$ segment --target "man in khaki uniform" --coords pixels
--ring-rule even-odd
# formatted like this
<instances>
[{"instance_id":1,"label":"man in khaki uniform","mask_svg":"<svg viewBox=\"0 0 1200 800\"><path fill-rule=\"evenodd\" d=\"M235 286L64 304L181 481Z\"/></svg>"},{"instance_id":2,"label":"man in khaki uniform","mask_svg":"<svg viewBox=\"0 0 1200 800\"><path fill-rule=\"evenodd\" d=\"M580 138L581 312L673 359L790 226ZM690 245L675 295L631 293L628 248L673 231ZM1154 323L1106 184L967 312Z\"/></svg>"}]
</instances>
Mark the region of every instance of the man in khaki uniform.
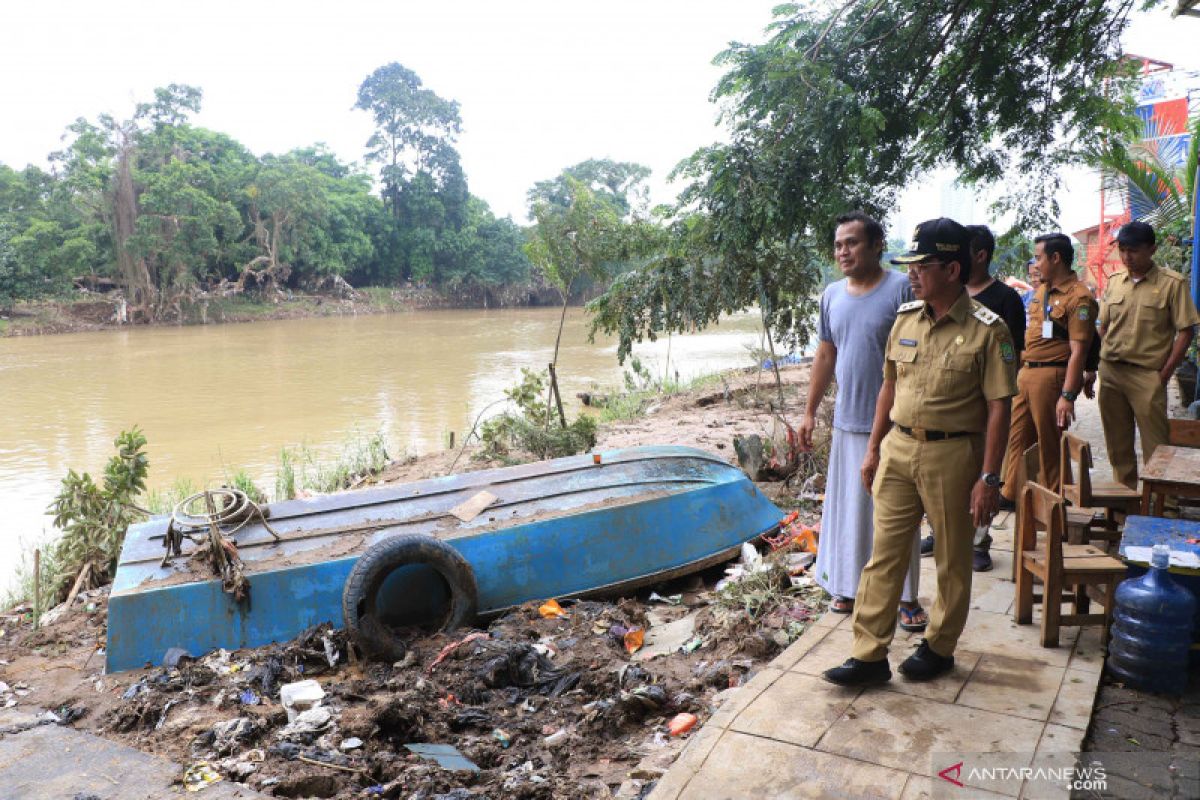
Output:
<instances>
[{"instance_id":1,"label":"man in khaki uniform","mask_svg":"<svg viewBox=\"0 0 1200 800\"><path fill-rule=\"evenodd\" d=\"M862 686L890 680L887 651L894 633L901 587L914 543L912 533L924 513L934 530L938 591L926 637L899 669L911 680L930 680L953 667L953 653L969 612L974 529L990 520L997 508L1000 469L1015 386L1015 351L1007 327L997 315L971 299L964 289L970 260L968 231L954 220L942 218L918 225L908 253L892 261L907 264L916 302L901 305L885 349L884 378L861 476L874 498L872 557L862 573L853 616L854 643L852 655L843 665L824 672L825 679L843 686Z\"/></svg>"},{"instance_id":2,"label":"man in khaki uniform","mask_svg":"<svg viewBox=\"0 0 1200 800\"><path fill-rule=\"evenodd\" d=\"M1041 483L1057 491L1060 469L1059 438L1074 418L1074 403L1083 385L1084 366L1089 346L1094 335L1098 306L1090 291L1076 276L1072 269L1074 248L1064 234L1050 234L1035 238L1035 263L1043 279L1029 305L1022 366L1017 377L1018 394L1013 400L1007 448L1008 457L1002 496L1009 502L1016 501L1018 467L1022 452L1035 442L1039 443Z\"/></svg>"},{"instance_id":3,"label":"man in khaki uniform","mask_svg":"<svg viewBox=\"0 0 1200 800\"><path fill-rule=\"evenodd\" d=\"M1138 476L1134 445L1134 423L1140 433L1144 460L1148 460L1159 445L1166 443L1168 435L1166 385L1191 344L1200 316L1188 293L1186 279L1176 272L1156 266L1152 258L1156 250L1155 233L1149 224L1133 221L1122 227L1116 237L1124 270L1109 277L1100 312L1101 353L1099 403L1106 445L1115 480L1136 489Z\"/></svg>"}]
</instances>

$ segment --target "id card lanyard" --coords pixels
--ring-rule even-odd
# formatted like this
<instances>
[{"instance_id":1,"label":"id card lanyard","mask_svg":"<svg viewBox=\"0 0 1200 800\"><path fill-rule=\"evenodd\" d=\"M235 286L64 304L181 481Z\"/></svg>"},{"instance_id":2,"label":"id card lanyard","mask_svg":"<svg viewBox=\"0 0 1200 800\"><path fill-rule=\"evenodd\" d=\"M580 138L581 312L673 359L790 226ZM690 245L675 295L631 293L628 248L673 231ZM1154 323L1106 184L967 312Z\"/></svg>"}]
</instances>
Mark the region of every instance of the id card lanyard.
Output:
<instances>
[{"instance_id":1,"label":"id card lanyard","mask_svg":"<svg viewBox=\"0 0 1200 800\"><path fill-rule=\"evenodd\" d=\"M1044 310L1041 334L1041 339L1049 339L1053 338L1053 324L1050 315L1051 306L1050 299L1050 286L1046 285L1045 289L1044 302L1043 306Z\"/></svg>"}]
</instances>

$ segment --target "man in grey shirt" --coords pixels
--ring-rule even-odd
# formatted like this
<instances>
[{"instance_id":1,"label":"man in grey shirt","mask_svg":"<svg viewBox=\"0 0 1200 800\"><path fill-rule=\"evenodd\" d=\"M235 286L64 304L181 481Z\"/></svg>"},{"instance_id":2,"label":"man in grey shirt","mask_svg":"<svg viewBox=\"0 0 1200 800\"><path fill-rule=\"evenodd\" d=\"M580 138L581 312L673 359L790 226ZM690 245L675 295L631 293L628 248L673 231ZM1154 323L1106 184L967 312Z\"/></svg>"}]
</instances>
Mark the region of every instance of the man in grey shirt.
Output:
<instances>
[{"instance_id":1,"label":"man in grey shirt","mask_svg":"<svg viewBox=\"0 0 1200 800\"><path fill-rule=\"evenodd\" d=\"M816 581L833 596L830 608L837 613L851 612L862 569L870 558L873 538L872 500L862 486L860 469L866 449L883 380L884 349L899 306L914 299L907 276L881 266L885 236L881 224L861 212L852 212L838 217L834 244L835 256L845 278L827 287L820 300L819 343L812 367L806 410L799 428L802 449L811 450L817 410L835 374L838 381L820 541L815 569ZM919 559L915 529L912 559L901 600L900 623L905 630L923 631L929 618L918 602Z\"/></svg>"}]
</instances>

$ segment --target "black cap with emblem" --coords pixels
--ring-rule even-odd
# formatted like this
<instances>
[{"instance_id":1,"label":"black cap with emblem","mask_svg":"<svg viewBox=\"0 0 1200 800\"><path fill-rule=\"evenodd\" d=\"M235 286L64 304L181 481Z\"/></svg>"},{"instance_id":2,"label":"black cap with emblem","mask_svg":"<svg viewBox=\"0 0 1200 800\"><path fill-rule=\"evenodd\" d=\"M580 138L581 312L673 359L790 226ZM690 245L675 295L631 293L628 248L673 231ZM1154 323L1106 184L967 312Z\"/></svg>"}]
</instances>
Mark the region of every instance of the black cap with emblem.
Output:
<instances>
[{"instance_id":1,"label":"black cap with emblem","mask_svg":"<svg viewBox=\"0 0 1200 800\"><path fill-rule=\"evenodd\" d=\"M963 268L967 268L970 263L969 251L970 233L965 227L952 219L943 217L921 223L915 229L908 251L891 259L892 264L907 264L939 257L948 261L958 261Z\"/></svg>"}]
</instances>

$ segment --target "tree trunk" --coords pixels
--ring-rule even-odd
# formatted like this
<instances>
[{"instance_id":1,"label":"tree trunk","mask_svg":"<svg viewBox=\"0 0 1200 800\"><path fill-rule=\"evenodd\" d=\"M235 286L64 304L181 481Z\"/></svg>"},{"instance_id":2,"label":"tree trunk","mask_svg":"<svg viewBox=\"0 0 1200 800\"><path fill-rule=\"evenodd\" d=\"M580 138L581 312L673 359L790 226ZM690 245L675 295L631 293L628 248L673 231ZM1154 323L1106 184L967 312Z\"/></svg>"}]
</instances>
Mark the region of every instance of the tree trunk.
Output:
<instances>
[{"instance_id":1,"label":"tree trunk","mask_svg":"<svg viewBox=\"0 0 1200 800\"><path fill-rule=\"evenodd\" d=\"M135 314L140 310L146 322L154 318L153 308L156 294L152 279L144 259L135 256L129 249L129 242L135 231L138 214L136 196L131 173L131 162L133 147L126 137L119 150L113 189L113 215L114 241L118 267Z\"/></svg>"}]
</instances>

